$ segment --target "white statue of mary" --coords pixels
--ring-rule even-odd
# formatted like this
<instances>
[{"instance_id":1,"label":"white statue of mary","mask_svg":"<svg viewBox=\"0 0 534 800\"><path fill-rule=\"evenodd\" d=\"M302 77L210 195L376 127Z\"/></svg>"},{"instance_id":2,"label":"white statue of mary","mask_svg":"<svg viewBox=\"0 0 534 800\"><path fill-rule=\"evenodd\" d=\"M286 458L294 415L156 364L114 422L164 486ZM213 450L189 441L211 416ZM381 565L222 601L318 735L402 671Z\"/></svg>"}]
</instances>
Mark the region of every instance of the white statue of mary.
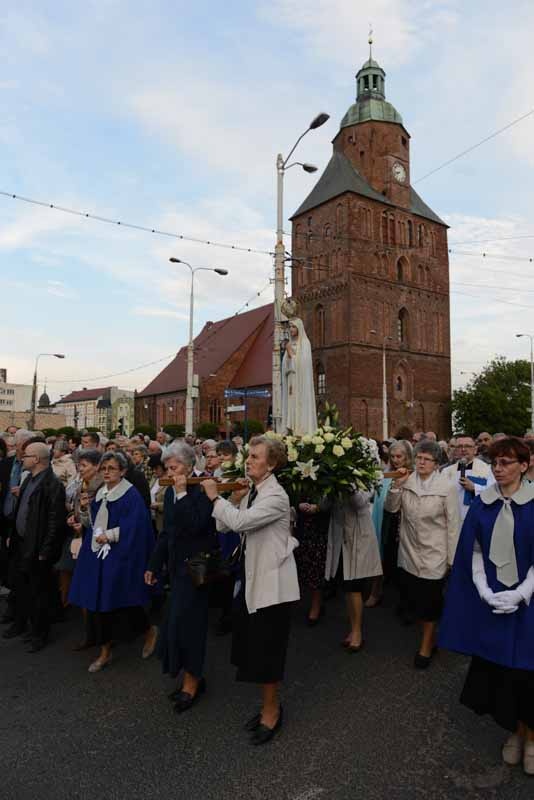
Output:
<instances>
[{"instance_id":1,"label":"white statue of mary","mask_svg":"<svg viewBox=\"0 0 534 800\"><path fill-rule=\"evenodd\" d=\"M316 405L311 344L306 334L302 320L298 316L290 319L290 338L287 344L282 363L282 427L285 432L297 435L313 434L317 428Z\"/></svg>"}]
</instances>

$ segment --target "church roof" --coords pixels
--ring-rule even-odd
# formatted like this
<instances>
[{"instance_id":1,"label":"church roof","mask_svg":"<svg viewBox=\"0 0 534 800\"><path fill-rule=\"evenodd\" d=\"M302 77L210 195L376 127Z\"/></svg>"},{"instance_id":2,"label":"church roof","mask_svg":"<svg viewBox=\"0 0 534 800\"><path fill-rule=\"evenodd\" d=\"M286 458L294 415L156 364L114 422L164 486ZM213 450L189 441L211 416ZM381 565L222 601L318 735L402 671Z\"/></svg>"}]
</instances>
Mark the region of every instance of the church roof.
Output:
<instances>
[{"instance_id":1,"label":"church roof","mask_svg":"<svg viewBox=\"0 0 534 800\"><path fill-rule=\"evenodd\" d=\"M272 319L273 309L272 303L216 322L208 322L194 341L194 371L202 380L217 372L250 336L261 327L262 332L273 325L267 322ZM183 346L172 361L136 396L143 397L185 390L187 385L187 347ZM259 354L258 336L231 385L237 387L262 385L265 381L265 369L259 364L252 363ZM272 365L272 343L271 345L269 365ZM240 383L236 383L235 379L241 372Z\"/></svg>"},{"instance_id":2,"label":"church roof","mask_svg":"<svg viewBox=\"0 0 534 800\"><path fill-rule=\"evenodd\" d=\"M372 97L357 100L348 110L342 119L340 124L340 128L346 127L371 120L385 122L389 122L403 125L403 120L401 114L396 110L394 106L383 98L370 96Z\"/></svg>"},{"instance_id":3,"label":"church roof","mask_svg":"<svg viewBox=\"0 0 534 800\"><path fill-rule=\"evenodd\" d=\"M338 151L334 151L329 163L313 189L291 218L292 219L330 200L347 192L354 193L393 207L396 207L390 200L372 188L351 163L345 155ZM411 189L409 209L412 213L443 225L446 224L426 205L412 187Z\"/></svg>"}]
</instances>

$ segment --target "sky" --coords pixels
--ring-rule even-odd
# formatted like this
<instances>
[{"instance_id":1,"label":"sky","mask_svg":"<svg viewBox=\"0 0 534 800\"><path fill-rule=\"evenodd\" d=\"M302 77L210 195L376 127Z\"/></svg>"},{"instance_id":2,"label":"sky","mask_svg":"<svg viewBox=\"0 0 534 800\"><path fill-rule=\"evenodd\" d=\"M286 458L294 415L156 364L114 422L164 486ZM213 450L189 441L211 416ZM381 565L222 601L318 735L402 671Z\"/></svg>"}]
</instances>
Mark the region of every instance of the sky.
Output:
<instances>
[{"instance_id":1,"label":"sky","mask_svg":"<svg viewBox=\"0 0 534 800\"><path fill-rule=\"evenodd\" d=\"M286 153L317 112L325 111L332 116L326 125L309 133L299 146L298 157L323 169L331 156L331 141L355 95L354 75L367 57L369 24L373 26L373 54L386 72L386 95L399 111L411 136L411 177L420 196L449 224L453 385L460 386L495 355L529 358L528 341L514 337L517 332L534 333L534 192L534 114L432 175L427 173L534 108L533 3L515 0L506 6L495 0L245 0L183 2L178 0L87 0L83 4L57 0L4 0L0 6L0 191L43 201L45 206L30 205L0 194L0 362L12 382L31 383L36 353L65 352L66 360L42 359L39 366L40 390L45 376L52 400L76 388L112 385L142 390L188 339L189 268L168 262L171 255L202 267L227 268L228 277L200 271L195 278L195 334L205 323L272 300L270 255L235 251L111 225L49 209L50 203L189 237L268 251L274 249L276 153ZM285 180L285 220L311 190L317 177L294 169Z\"/></svg>"}]
</instances>

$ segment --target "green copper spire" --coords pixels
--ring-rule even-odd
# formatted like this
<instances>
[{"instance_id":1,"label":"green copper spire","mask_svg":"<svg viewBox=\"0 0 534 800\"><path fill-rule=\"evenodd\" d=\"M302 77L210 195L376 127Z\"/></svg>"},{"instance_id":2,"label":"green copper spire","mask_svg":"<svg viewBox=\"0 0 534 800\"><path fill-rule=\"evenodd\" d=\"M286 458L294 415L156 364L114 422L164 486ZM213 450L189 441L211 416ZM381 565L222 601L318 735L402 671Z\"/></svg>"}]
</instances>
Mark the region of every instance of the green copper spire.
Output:
<instances>
[{"instance_id":1,"label":"green copper spire","mask_svg":"<svg viewBox=\"0 0 534 800\"><path fill-rule=\"evenodd\" d=\"M341 128L370 120L383 121L403 124L402 118L393 105L385 100L385 72L372 57L372 46L373 42L371 29L369 36L369 58L362 66L356 75L357 93L356 102L349 109L343 118L340 125Z\"/></svg>"}]
</instances>

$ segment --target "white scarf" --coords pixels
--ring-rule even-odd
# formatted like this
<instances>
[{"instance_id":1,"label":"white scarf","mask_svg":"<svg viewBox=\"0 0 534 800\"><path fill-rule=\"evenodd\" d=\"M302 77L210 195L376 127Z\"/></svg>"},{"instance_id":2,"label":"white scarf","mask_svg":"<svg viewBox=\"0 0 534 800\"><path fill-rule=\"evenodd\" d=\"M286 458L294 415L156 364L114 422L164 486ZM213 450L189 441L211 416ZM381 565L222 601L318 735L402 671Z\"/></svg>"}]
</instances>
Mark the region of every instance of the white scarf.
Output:
<instances>
[{"instance_id":1,"label":"white scarf","mask_svg":"<svg viewBox=\"0 0 534 800\"><path fill-rule=\"evenodd\" d=\"M98 490L96 497L96 501L102 501L93 523L93 533L91 543L91 549L99 557L105 560L111 549L110 544L106 543L102 544L96 541L96 537L104 533L112 535L113 541L118 541L119 535L119 528L115 528L112 532L108 528L109 514L107 506L108 502L116 501L125 495L133 485L124 478L115 486L110 491L105 484Z\"/></svg>"},{"instance_id":2,"label":"white scarf","mask_svg":"<svg viewBox=\"0 0 534 800\"><path fill-rule=\"evenodd\" d=\"M511 502L522 505L534 499L534 485L524 481L514 495L508 498L503 497L497 483L491 486L480 494L481 500L488 505L499 499L502 505L493 528L490 547L489 558L496 567L497 577L500 583L508 587L514 586L519 580L514 538L514 530L515 522Z\"/></svg>"}]
</instances>

